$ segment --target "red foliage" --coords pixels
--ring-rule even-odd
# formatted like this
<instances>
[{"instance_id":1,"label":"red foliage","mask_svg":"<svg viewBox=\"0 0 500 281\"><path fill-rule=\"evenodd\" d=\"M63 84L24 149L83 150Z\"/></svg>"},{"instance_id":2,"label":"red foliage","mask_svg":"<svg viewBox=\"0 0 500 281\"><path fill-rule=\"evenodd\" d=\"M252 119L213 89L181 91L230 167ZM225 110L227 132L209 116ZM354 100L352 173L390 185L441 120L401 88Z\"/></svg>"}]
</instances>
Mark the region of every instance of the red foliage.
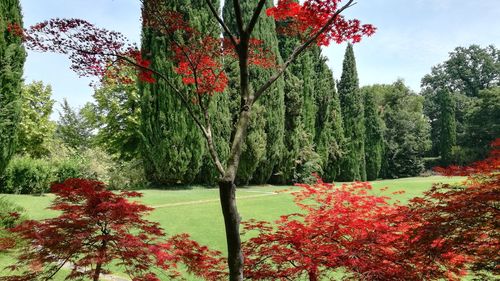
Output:
<instances>
[{"instance_id":1,"label":"red foliage","mask_svg":"<svg viewBox=\"0 0 500 281\"><path fill-rule=\"evenodd\" d=\"M293 0L279 0L277 6L267 10L267 15L272 16L278 21L286 23L280 32L291 35L297 35L300 37L305 38L319 31L328 21L335 12L340 8L341 0L306 0L301 4ZM317 45L328 45L332 41L339 43L346 41L350 41L354 43L360 42L363 36L370 36L374 33L376 29L373 25L367 24L362 25L359 20L355 19L351 20L346 20L343 16L338 15L331 26L326 29L319 37L317 41Z\"/></svg>"},{"instance_id":2,"label":"red foliage","mask_svg":"<svg viewBox=\"0 0 500 281\"><path fill-rule=\"evenodd\" d=\"M208 247L201 245L195 241L190 239L189 235L185 234L180 234L171 237L164 243L156 245L151 248L157 258L157 265L163 268L169 269L169 263L182 263L185 265L188 272L204 279L212 281L223 280L227 278L227 272L226 260L221 257L221 252L209 249Z\"/></svg>"},{"instance_id":3,"label":"red foliage","mask_svg":"<svg viewBox=\"0 0 500 281\"><path fill-rule=\"evenodd\" d=\"M409 226L404 223L397 223L403 220L399 206L389 204L386 197L367 195L372 188L368 183L357 182L350 185L336 186L319 181L314 185L300 185L304 190L294 194L296 203L305 212L283 216L276 223L276 227L267 222L253 221L244 223L246 231L257 230L260 234L244 243L244 250L246 257L246 276L256 280L295 280L306 277L310 280L319 280L342 268L356 280L395 280L403 276L411 277L414 272L412 264L400 261L400 253L404 248L405 234Z\"/></svg>"},{"instance_id":4,"label":"red foliage","mask_svg":"<svg viewBox=\"0 0 500 281\"><path fill-rule=\"evenodd\" d=\"M15 23L8 23L7 26L7 32L8 32L14 36L23 38L24 36L24 31L22 27L19 24Z\"/></svg>"},{"instance_id":5,"label":"red foliage","mask_svg":"<svg viewBox=\"0 0 500 281\"><path fill-rule=\"evenodd\" d=\"M137 47L129 43L122 34L97 27L86 21L78 19L53 19L35 25L24 31L18 26L9 27L12 32L24 37L27 47L33 50L65 54L69 56L72 63L71 68L81 76L112 77L118 78L129 84L133 79L117 74L128 64L133 64L138 72L138 79L147 83L154 83L159 77L151 66L151 62L143 57ZM182 76L184 84L194 86L194 92L198 94L211 94L223 92L228 82L222 63L223 59L237 58L237 48L226 38L220 38L218 33L202 34L190 25L179 12L168 10L160 0L143 2L143 25L164 36L167 40L166 48L174 51L169 59L177 63L175 71ZM302 6L290 0L281 0L276 7L268 9L267 13L278 20L287 22L286 34L308 36L319 30L338 9L339 0L308 0ZM327 45L332 40L338 43L345 41L360 42L362 35L372 35L375 29L370 25L361 25L358 20L345 20L342 16L338 16L332 25L318 39L318 45ZM260 40L250 39L248 61L249 65L267 68L275 67L275 56ZM149 50L142 51L147 54ZM239 39L235 38L238 44Z\"/></svg>"},{"instance_id":6,"label":"red foliage","mask_svg":"<svg viewBox=\"0 0 500 281\"><path fill-rule=\"evenodd\" d=\"M160 242L163 232L157 223L145 220L141 217L153 209L125 198L141 197L141 193L125 191L118 193L107 190L102 183L83 179L68 179L64 183L52 185L52 191L56 197L49 209L62 212L58 217L41 221L25 221L11 229L12 232L27 241L18 258L18 263L9 269L25 270L20 275L0 277L0 280L15 281L51 278L65 263L72 268L69 279L93 278L99 273L106 271L102 268L113 261L118 265L123 267L133 280L140 281L160 280L150 270L152 266L161 266L166 274L174 278L180 276L177 267L177 263L185 263L190 271L209 280L216 280L216 276L221 276L222 272L215 271L217 267L223 267L223 259L217 257L220 253L213 251L190 240L187 235L178 235ZM9 242L2 240L1 245Z\"/></svg>"},{"instance_id":7,"label":"red foliage","mask_svg":"<svg viewBox=\"0 0 500 281\"><path fill-rule=\"evenodd\" d=\"M470 265L470 269L478 274L482 270L500 274L500 185L500 138L491 143L493 149L487 159L474 163L467 167L454 167L436 169L447 175L464 175L468 176L467 180L462 184L455 186L444 184L436 185L421 198L416 198L411 201L409 215L414 223L422 225L413 232L411 249L413 254L425 253L437 260L447 259L446 263L460 264L465 261ZM452 271L452 273L460 273L459 269Z\"/></svg>"},{"instance_id":8,"label":"red foliage","mask_svg":"<svg viewBox=\"0 0 500 281\"><path fill-rule=\"evenodd\" d=\"M336 271L344 271L348 280L406 280L459 280L470 270L480 277L481 269L499 274L500 232L498 226L499 214L500 176L498 162L491 158L498 157L498 151L494 151L489 159L472 166L482 167L488 174L474 174L467 182L465 187L456 188L446 185L437 185L422 197L413 199L408 206L387 203L388 197L369 195L372 188L369 183L358 182L338 187L319 181L314 185L300 185L304 190L294 194L296 204L301 208L303 212L283 216L273 224L263 221L251 221L244 223L246 231L257 231L258 235L244 243L243 247L246 258L245 273L247 277L257 280L293 280L305 278L319 280Z\"/></svg>"}]
</instances>

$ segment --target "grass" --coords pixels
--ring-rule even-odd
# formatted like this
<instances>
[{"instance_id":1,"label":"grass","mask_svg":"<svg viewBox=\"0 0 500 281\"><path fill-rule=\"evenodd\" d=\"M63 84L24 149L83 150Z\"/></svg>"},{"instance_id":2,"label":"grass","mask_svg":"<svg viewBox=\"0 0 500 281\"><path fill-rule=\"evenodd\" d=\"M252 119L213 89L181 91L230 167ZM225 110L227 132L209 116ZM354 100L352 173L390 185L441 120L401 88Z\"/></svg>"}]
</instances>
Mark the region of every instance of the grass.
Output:
<instances>
[{"instance_id":1,"label":"grass","mask_svg":"<svg viewBox=\"0 0 500 281\"><path fill-rule=\"evenodd\" d=\"M189 233L195 240L212 248L225 252L226 250L224 234L224 227L218 199L218 190L193 187L191 189L175 190L142 190L143 196L140 201L145 204L156 208L149 216L149 220L158 221L168 234ZM292 200L292 196L288 193L274 193L274 191L286 189L297 189L297 187L283 186L268 186L240 187L237 192L237 198L238 208L243 220L253 218L263 220L275 220L281 215L298 211ZM433 183L452 183L459 182L461 178L447 178L438 176L428 177L410 178L391 180L385 180L372 182L375 194L387 195L404 203L409 199L419 195L426 190L430 188ZM9 199L26 209L28 217L36 220L55 216L56 212L45 209L54 197L50 194L42 196L12 195L4 195ZM0 268L13 262L12 256L0 254ZM405 190L404 194L391 195L393 191ZM383 187L389 187L384 193L378 190Z\"/></svg>"}]
</instances>

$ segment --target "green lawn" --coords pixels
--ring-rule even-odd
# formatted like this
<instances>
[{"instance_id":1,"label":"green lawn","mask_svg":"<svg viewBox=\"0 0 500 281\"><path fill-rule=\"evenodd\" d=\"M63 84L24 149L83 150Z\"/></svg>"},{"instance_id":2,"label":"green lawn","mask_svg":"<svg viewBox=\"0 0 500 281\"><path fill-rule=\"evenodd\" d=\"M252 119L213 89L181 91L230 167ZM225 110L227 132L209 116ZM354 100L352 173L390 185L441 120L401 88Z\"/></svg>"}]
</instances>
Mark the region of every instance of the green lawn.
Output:
<instances>
[{"instance_id":1,"label":"green lawn","mask_svg":"<svg viewBox=\"0 0 500 281\"><path fill-rule=\"evenodd\" d=\"M177 190L141 190L144 195L139 201L156 209L150 214L149 219L160 223L168 234L181 233L188 233L197 241L218 250L225 251L224 227L218 200L218 190L193 187L191 189ZM265 220L275 220L281 215L297 211L297 207L293 204L291 195L287 193L274 193L274 191L286 189L297 189L296 187L284 186L257 186L240 188L237 192L237 204L243 220L253 218ZM374 194L389 195L398 200L404 202L430 188L432 184L437 182L448 183L460 182L461 178L449 178L435 176L431 177L411 178L377 181L373 182ZM43 196L4 195L9 199L25 208L29 217L33 219L41 219L54 216L55 212L46 209L54 195L48 194ZM0 255L0 268L8 264L11 258ZM400 190L404 190L405 194L391 195L391 193ZM378 190L383 187L390 187L383 193Z\"/></svg>"}]
</instances>

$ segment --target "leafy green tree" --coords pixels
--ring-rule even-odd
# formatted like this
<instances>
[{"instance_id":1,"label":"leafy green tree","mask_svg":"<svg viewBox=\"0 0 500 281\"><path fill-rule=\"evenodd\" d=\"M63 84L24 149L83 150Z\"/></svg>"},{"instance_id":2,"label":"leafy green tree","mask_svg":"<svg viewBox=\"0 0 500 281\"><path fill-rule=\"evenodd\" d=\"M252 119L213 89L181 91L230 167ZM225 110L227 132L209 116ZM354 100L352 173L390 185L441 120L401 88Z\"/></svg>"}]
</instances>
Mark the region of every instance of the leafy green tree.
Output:
<instances>
[{"instance_id":1,"label":"leafy green tree","mask_svg":"<svg viewBox=\"0 0 500 281\"><path fill-rule=\"evenodd\" d=\"M123 160L130 160L138 157L140 141L141 140L139 132L141 111L140 110L140 100L137 88L135 84L120 83L116 81L106 80L100 87L96 89L93 95L95 103L88 103L85 107L88 113L87 117L92 127L97 130L95 138L95 142L106 150L109 154L114 155Z\"/></svg>"},{"instance_id":2,"label":"leafy green tree","mask_svg":"<svg viewBox=\"0 0 500 281\"><path fill-rule=\"evenodd\" d=\"M284 149L285 106L284 101L284 81L281 76L271 87L268 94L264 96L254 105L254 109L248 131L248 135L242 155L237 177L239 183L247 183L251 181L254 183L266 183L270 178L278 169L283 157ZM262 41L266 50L276 56L276 62L278 65L282 63L274 18L267 16L263 14L257 23L251 36ZM254 90L262 85L272 75L273 71L269 69L264 69L256 67L250 67L250 82L252 90ZM234 14L233 1L224 1L223 16L228 27L238 37L236 18ZM257 4L255 1L241 1L241 7L244 22L249 22L252 14ZM274 4L270 1L266 1L264 9L271 7ZM237 79L237 76L231 79Z\"/></svg>"},{"instance_id":3,"label":"leafy green tree","mask_svg":"<svg viewBox=\"0 0 500 281\"><path fill-rule=\"evenodd\" d=\"M429 132L430 128L428 120L423 113L423 97L415 94L400 80L391 85L376 85L372 87L376 94L377 99L382 109L382 117L384 121L386 129L384 135L384 156L382 166L381 174L383 178L394 178L416 176L424 169L423 157L430 146Z\"/></svg>"},{"instance_id":4,"label":"leafy green tree","mask_svg":"<svg viewBox=\"0 0 500 281\"><path fill-rule=\"evenodd\" d=\"M472 45L468 47L457 47L450 54L448 60L433 67L430 74L425 75L422 80L422 94L426 99L424 105L425 113L429 118L431 122L431 137L433 145L431 151L431 155L441 155L441 149L440 142L441 138L440 131L442 127L441 113L449 110L445 108L442 108L439 93L445 91L450 93L454 102L455 122L457 138L457 144L461 146L466 145L461 141L466 139L465 135L466 119L470 109L474 108L479 98L479 92L484 89L498 86L500 82L500 52L493 45L483 48L477 45Z\"/></svg>"},{"instance_id":5,"label":"leafy green tree","mask_svg":"<svg viewBox=\"0 0 500 281\"><path fill-rule=\"evenodd\" d=\"M45 86L42 81L37 81L24 86L22 90L22 114L20 126L18 134L19 138L19 144L17 152L21 154L26 154L35 158L40 158L49 154L48 144L54 136L56 126L55 122L51 121L50 119L55 101L51 99L52 89L50 85Z\"/></svg>"},{"instance_id":6,"label":"leafy green tree","mask_svg":"<svg viewBox=\"0 0 500 281\"><path fill-rule=\"evenodd\" d=\"M466 120L464 139L463 143L467 149L466 154L473 154L473 158L469 156L471 160L478 159L483 159L487 155L489 148L489 144L496 139L500 137L500 87L494 87L494 88L482 90L479 93L479 102L470 110Z\"/></svg>"},{"instance_id":7,"label":"leafy green tree","mask_svg":"<svg viewBox=\"0 0 500 281\"><path fill-rule=\"evenodd\" d=\"M22 42L22 38L17 33L22 27L22 17L20 4L20 0L2 0L0 3L0 100L0 175L2 175L10 160L16 150L18 129L21 118L21 91L23 68L26 55Z\"/></svg>"},{"instance_id":8,"label":"leafy green tree","mask_svg":"<svg viewBox=\"0 0 500 281\"><path fill-rule=\"evenodd\" d=\"M456 144L456 133L455 108L454 103L452 97L450 93L446 91L441 91L443 92L438 93L439 103L439 107L441 108L440 127L440 136L439 145L440 151L441 161L443 165L450 165L453 161L452 156L453 148Z\"/></svg>"},{"instance_id":9,"label":"leafy green tree","mask_svg":"<svg viewBox=\"0 0 500 281\"><path fill-rule=\"evenodd\" d=\"M371 87L363 87L362 91L364 99L365 134L365 156L367 180L371 181L377 179L381 169L382 161L384 154L384 138L383 133L384 127L384 123L380 115L373 91L371 91Z\"/></svg>"},{"instance_id":10,"label":"leafy green tree","mask_svg":"<svg viewBox=\"0 0 500 281\"><path fill-rule=\"evenodd\" d=\"M78 150L83 150L92 146L93 127L85 116L89 114L86 113L86 107L79 110L72 108L65 98L61 104L62 110L59 114L59 119L57 122L57 126L55 134L56 138L60 139L62 142L71 148Z\"/></svg>"},{"instance_id":11,"label":"leafy green tree","mask_svg":"<svg viewBox=\"0 0 500 281\"><path fill-rule=\"evenodd\" d=\"M364 142L365 136L363 98L359 88L359 84L354 53L352 44L349 44L346 50L343 65L343 69L341 79L338 86L344 129L344 135L346 139L346 153L342 159L341 163L341 171L337 180L347 181L358 180L366 180L365 161L365 155Z\"/></svg>"}]
</instances>

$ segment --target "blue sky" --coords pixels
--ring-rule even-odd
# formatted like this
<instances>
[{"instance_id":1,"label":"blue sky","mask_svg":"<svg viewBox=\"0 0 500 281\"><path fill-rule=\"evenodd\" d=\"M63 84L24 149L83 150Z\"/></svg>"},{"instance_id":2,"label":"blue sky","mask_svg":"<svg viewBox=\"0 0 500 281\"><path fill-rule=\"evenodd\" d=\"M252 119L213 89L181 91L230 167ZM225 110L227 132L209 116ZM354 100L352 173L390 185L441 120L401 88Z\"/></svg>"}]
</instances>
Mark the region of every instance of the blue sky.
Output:
<instances>
[{"instance_id":1,"label":"blue sky","mask_svg":"<svg viewBox=\"0 0 500 281\"><path fill-rule=\"evenodd\" d=\"M458 46L467 46L474 43L484 46L492 44L500 48L500 0L358 0L356 5L348 10L346 15L360 19L365 23L372 23L379 29L374 36L366 39L355 46L358 72L361 86L377 83L391 83L401 77L415 91L419 91L421 77L429 72L431 67L447 59L448 53ZM25 27L44 20L56 17L65 18L83 18L99 26L122 32L133 41L138 42L140 37L140 0L21 0ZM54 54L29 52L25 67L25 81L40 80L53 86L53 98L60 102L65 96L72 105L78 107L91 100L92 90L89 86L90 79L80 78L69 69L69 61L63 56ZM333 69L335 78L340 79L342 62L345 46L333 44L323 51L329 59L328 65Z\"/></svg>"}]
</instances>

